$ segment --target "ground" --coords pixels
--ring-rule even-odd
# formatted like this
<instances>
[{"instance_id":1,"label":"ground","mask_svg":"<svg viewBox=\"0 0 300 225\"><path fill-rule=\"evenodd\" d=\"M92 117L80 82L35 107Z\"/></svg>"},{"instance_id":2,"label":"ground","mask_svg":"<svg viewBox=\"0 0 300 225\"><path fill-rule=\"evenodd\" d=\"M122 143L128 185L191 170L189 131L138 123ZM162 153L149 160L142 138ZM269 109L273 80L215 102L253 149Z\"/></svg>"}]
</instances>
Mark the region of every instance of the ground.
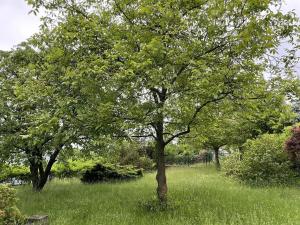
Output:
<instances>
[{"instance_id":1,"label":"ground","mask_svg":"<svg viewBox=\"0 0 300 225\"><path fill-rule=\"evenodd\" d=\"M243 185L224 177L211 166L199 165L194 167L184 167L168 168L167 173L169 188L169 196L170 208L164 211L157 209L154 204L156 183L154 173L145 174L143 178L131 182L98 184L92 185L81 184L79 179L55 180L48 184L43 193L33 194L29 186L18 187L19 206L22 212L28 215L39 214L45 214L50 216L51 225L179 225L221 225L230 224L253 225L278 225L300 225L300 187L280 187L256 188Z\"/></svg>"}]
</instances>

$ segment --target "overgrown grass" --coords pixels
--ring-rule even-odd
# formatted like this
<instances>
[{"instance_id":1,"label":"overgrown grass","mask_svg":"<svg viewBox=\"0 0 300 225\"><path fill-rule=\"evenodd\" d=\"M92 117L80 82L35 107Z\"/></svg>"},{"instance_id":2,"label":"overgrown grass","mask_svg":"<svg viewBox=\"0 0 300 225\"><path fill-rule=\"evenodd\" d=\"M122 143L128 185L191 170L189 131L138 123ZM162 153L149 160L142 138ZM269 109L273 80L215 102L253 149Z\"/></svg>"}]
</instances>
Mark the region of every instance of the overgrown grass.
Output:
<instances>
[{"instance_id":1,"label":"overgrown grass","mask_svg":"<svg viewBox=\"0 0 300 225\"><path fill-rule=\"evenodd\" d=\"M124 183L84 185L78 179L58 180L52 181L41 194L33 194L29 186L18 188L19 206L22 212L28 215L35 214L48 214L52 225L155 225L161 224L168 225L211 225L237 224L250 225L275 225L279 224L286 225L300 225L300 188L285 187L259 188L248 187L227 179L218 174L213 167L201 165L196 167L171 168L167 170L169 188L170 208L166 210L155 210L153 203L156 185L154 173L146 174L144 178Z\"/></svg>"}]
</instances>

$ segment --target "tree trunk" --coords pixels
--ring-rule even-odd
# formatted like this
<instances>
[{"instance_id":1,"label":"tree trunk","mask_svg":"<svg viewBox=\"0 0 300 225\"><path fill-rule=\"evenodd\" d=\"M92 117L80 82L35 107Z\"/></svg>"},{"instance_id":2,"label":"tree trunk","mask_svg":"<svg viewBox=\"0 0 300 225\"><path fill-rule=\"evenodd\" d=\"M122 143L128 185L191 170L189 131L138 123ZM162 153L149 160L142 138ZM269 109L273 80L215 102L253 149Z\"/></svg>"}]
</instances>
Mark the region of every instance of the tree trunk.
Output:
<instances>
[{"instance_id":1,"label":"tree trunk","mask_svg":"<svg viewBox=\"0 0 300 225\"><path fill-rule=\"evenodd\" d=\"M154 123L154 128L156 132L156 145L157 167L157 173L156 177L157 183L157 197L161 204L165 204L167 201L167 190L166 174L165 161L164 150L167 143L165 142L164 137L164 120L163 109L166 98L167 89L163 88L160 92L158 89L153 88L151 90L153 94L153 97L158 109L157 119Z\"/></svg>"},{"instance_id":2,"label":"tree trunk","mask_svg":"<svg viewBox=\"0 0 300 225\"><path fill-rule=\"evenodd\" d=\"M44 168L42 162L42 157L40 157L37 163L35 159L31 160L30 161L30 169L32 184L33 191L38 192L42 191L44 187L48 180L49 175L50 175L53 164L56 162L56 159L59 153L62 148L62 145L60 145L51 155L46 167L44 171Z\"/></svg>"},{"instance_id":3,"label":"tree trunk","mask_svg":"<svg viewBox=\"0 0 300 225\"><path fill-rule=\"evenodd\" d=\"M31 175L32 187L33 191L38 192L42 191L47 181L49 174L50 173L45 173L44 169L43 171L43 167L42 163L38 163L30 162L30 171Z\"/></svg>"},{"instance_id":4,"label":"tree trunk","mask_svg":"<svg viewBox=\"0 0 300 225\"><path fill-rule=\"evenodd\" d=\"M160 202L161 203L166 203L167 201L167 193L168 187L167 189L166 175L165 160L164 151L165 145L162 143L157 143L156 149L157 151L157 173L156 178L158 186L157 187L157 195Z\"/></svg>"},{"instance_id":5,"label":"tree trunk","mask_svg":"<svg viewBox=\"0 0 300 225\"><path fill-rule=\"evenodd\" d=\"M39 177L38 168L37 164L31 161L30 164L30 172L31 176L32 186L33 191L38 191L39 181Z\"/></svg>"},{"instance_id":6,"label":"tree trunk","mask_svg":"<svg viewBox=\"0 0 300 225\"><path fill-rule=\"evenodd\" d=\"M220 170L220 166L219 155L219 147L215 147L214 149L215 157L215 165L217 170Z\"/></svg>"}]
</instances>

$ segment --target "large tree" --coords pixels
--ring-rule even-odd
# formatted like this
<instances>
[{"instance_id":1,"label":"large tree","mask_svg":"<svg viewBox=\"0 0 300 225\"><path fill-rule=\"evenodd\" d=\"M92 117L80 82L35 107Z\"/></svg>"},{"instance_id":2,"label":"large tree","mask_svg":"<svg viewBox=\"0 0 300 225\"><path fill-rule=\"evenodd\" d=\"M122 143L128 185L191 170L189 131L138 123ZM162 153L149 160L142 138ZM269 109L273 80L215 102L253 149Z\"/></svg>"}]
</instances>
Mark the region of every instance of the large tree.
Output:
<instances>
[{"instance_id":1,"label":"large tree","mask_svg":"<svg viewBox=\"0 0 300 225\"><path fill-rule=\"evenodd\" d=\"M267 56L271 55L276 51L281 39L287 39L295 33L295 19L294 14L280 12L280 0L234 0L188 1L168 0L164 1L150 0L139 1L135 0L109 0L104 2L99 0L76 1L68 0L59 1L47 0L29 0L35 8L44 7L50 12L49 17L55 23L64 21L74 14L80 16L82 21L92 24L90 29L99 30L111 40L111 47L104 52L101 59L97 61L83 60L80 65L88 71L99 68L98 75L111 74L104 83L98 82L99 87L103 86L115 93L114 104L109 106L115 119L111 121L122 125L119 132L125 136L149 138L155 139L157 158L157 194L160 201L165 202L167 198L167 186L164 153L165 146L180 137L189 133L195 123L201 121L201 112L209 105L226 99L245 98L255 98L255 91L261 80L268 64ZM85 31L75 33L79 40L85 42L87 48L95 49L100 41L96 37L91 43L79 38L85 35ZM93 114L93 121L99 121L99 114ZM93 78L89 81L97 85L97 79ZM97 98L93 98L92 101L97 102Z\"/></svg>"}]
</instances>

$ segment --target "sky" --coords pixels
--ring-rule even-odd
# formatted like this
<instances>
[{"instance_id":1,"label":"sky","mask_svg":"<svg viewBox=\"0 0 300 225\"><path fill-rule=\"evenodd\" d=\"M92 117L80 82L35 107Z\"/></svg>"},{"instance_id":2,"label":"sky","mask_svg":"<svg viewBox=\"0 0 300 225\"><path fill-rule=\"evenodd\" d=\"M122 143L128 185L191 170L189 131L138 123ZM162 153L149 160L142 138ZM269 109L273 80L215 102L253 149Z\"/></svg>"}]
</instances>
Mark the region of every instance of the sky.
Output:
<instances>
[{"instance_id":1,"label":"sky","mask_svg":"<svg viewBox=\"0 0 300 225\"><path fill-rule=\"evenodd\" d=\"M25 2L25 0L0 0L0 50L9 50L16 45L23 41L24 41L39 30L40 20L39 22L39 17L32 14L29 14L30 8ZM300 0L285 0L285 3L283 7L284 10L290 10L295 9L296 13L300 16Z\"/></svg>"}]
</instances>

